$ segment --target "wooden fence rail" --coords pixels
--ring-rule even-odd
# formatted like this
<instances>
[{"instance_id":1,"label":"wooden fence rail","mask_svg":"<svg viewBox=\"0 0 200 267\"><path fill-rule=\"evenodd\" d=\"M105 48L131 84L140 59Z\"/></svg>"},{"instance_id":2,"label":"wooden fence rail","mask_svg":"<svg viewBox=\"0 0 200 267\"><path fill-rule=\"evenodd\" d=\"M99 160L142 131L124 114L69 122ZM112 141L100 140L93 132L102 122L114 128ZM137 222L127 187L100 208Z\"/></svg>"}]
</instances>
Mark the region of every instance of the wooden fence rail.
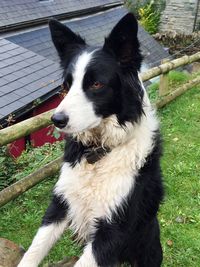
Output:
<instances>
[{"instance_id":1,"label":"wooden fence rail","mask_svg":"<svg viewBox=\"0 0 200 267\"><path fill-rule=\"evenodd\" d=\"M55 174L60 170L61 165L62 161L62 157L60 157L47 164L43 167L32 173L8 187L7 187L1 191L0 192L0 207L4 205L15 198L34 186L39 183L47 177L53 176Z\"/></svg>"},{"instance_id":2,"label":"wooden fence rail","mask_svg":"<svg viewBox=\"0 0 200 267\"><path fill-rule=\"evenodd\" d=\"M55 174L60 168L62 160L62 157L53 161L31 174L27 176L21 180L6 188L0 192L0 207L4 205L10 201L23 193L46 178L50 176ZM19 123L1 130L0 131L0 146L5 145L11 142L47 126L51 124L50 118L54 110L49 111L44 113ZM158 67L153 68L144 73L140 74L143 81L146 81L161 74L167 73L171 70L184 65L200 60L200 52L194 55L190 56L185 56L181 58L163 64ZM162 107L189 89L200 83L200 77L197 77L171 92L166 96L160 99L156 104L157 108L161 108Z\"/></svg>"},{"instance_id":3,"label":"wooden fence rail","mask_svg":"<svg viewBox=\"0 0 200 267\"><path fill-rule=\"evenodd\" d=\"M0 131L0 146L2 146L10 143L13 141L25 136L29 134L45 127L51 124L51 122L50 117L53 112L52 110L29 119L25 120L24 121L14 125L1 130ZM196 61L200 60L200 52L190 56L184 56L178 59L173 60L169 62L167 62L157 67L155 67L141 74L141 77L142 81L146 81L150 79L165 73L169 72L169 71Z\"/></svg>"},{"instance_id":4,"label":"wooden fence rail","mask_svg":"<svg viewBox=\"0 0 200 267\"><path fill-rule=\"evenodd\" d=\"M4 129L0 130L0 146L2 146L10 143L22 137L29 135L29 134L38 130L46 127L50 125L51 123L51 115L53 114L53 110L51 110L41 114L25 120Z\"/></svg>"},{"instance_id":5,"label":"wooden fence rail","mask_svg":"<svg viewBox=\"0 0 200 267\"><path fill-rule=\"evenodd\" d=\"M142 81L146 81L151 79L155 77L168 72L179 67L184 66L186 65L197 61L200 60L200 52L190 56L184 56L182 57L160 65L160 66L150 69L144 73L141 74Z\"/></svg>"},{"instance_id":6,"label":"wooden fence rail","mask_svg":"<svg viewBox=\"0 0 200 267\"><path fill-rule=\"evenodd\" d=\"M200 84L200 76L192 80L187 82L183 85L169 93L168 95L162 98L157 103L156 101L156 106L157 108L161 108L173 100L177 97L179 96L189 89L199 84Z\"/></svg>"}]
</instances>

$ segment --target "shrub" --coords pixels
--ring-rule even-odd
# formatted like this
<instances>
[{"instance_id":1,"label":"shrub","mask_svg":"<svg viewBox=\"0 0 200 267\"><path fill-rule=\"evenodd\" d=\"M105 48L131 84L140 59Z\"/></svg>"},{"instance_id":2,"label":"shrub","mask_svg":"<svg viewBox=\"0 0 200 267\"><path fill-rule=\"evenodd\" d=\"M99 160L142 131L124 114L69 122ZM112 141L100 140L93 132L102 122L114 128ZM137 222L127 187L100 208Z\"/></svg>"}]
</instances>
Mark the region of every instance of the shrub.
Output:
<instances>
[{"instance_id":1,"label":"shrub","mask_svg":"<svg viewBox=\"0 0 200 267\"><path fill-rule=\"evenodd\" d=\"M147 4L143 7L139 8L138 12L139 14L139 21L140 23L144 28L147 31L151 34L154 34L159 31L158 30L160 22L160 12L156 10L155 2L153 1L151 1L151 2Z\"/></svg>"},{"instance_id":2,"label":"shrub","mask_svg":"<svg viewBox=\"0 0 200 267\"><path fill-rule=\"evenodd\" d=\"M6 147L1 147L0 150L0 191L11 184L16 181L14 177L13 179L13 172L17 171L16 170L16 164L14 160L8 154Z\"/></svg>"},{"instance_id":3,"label":"shrub","mask_svg":"<svg viewBox=\"0 0 200 267\"><path fill-rule=\"evenodd\" d=\"M126 0L125 3L126 7L133 13L134 13L137 18L139 18L139 12L138 14L139 9L148 3L149 3L149 0Z\"/></svg>"}]
</instances>

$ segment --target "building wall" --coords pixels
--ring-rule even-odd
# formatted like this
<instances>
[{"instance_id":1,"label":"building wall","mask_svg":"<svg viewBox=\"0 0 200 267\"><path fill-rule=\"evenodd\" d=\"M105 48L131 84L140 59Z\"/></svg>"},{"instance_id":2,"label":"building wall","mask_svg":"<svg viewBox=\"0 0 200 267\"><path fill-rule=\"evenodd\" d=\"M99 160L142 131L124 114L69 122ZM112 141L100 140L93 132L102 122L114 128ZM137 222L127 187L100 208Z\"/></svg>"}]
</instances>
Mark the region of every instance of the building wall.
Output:
<instances>
[{"instance_id":1,"label":"building wall","mask_svg":"<svg viewBox=\"0 0 200 267\"><path fill-rule=\"evenodd\" d=\"M166 5L165 9L162 14L161 18L161 22L160 29L162 31L177 31L177 32L189 34L193 32L194 23L195 19L195 15L197 8L197 0L166 0ZM198 27L200 19L200 2L199 4L199 8L198 17L196 25L196 29Z\"/></svg>"},{"instance_id":2,"label":"building wall","mask_svg":"<svg viewBox=\"0 0 200 267\"><path fill-rule=\"evenodd\" d=\"M196 30L199 31L200 31L200 2L199 0L198 9L197 19L196 26Z\"/></svg>"},{"instance_id":3,"label":"building wall","mask_svg":"<svg viewBox=\"0 0 200 267\"><path fill-rule=\"evenodd\" d=\"M19 157L24 150L25 150L26 146L26 142L25 138L20 138L22 139L19 139L15 141L8 145L8 151L9 155L13 157L14 158L15 158Z\"/></svg>"},{"instance_id":4,"label":"building wall","mask_svg":"<svg viewBox=\"0 0 200 267\"><path fill-rule=\"evenodd\" d=\"M45 144L46 143L52 143L56 141L60 140L64 137L62 136L58 139L56 139L53 135L54 127L53 125L49 125L51 126L39 130L35 132L30 134L30 141L32 146L35 147L41 146ZM44 103L43 104L36 107L33 112L33 116L35 116L57 107L61 101L61 99L58 95L54 96L49 99Z\"/></svg>"}]
</instances>

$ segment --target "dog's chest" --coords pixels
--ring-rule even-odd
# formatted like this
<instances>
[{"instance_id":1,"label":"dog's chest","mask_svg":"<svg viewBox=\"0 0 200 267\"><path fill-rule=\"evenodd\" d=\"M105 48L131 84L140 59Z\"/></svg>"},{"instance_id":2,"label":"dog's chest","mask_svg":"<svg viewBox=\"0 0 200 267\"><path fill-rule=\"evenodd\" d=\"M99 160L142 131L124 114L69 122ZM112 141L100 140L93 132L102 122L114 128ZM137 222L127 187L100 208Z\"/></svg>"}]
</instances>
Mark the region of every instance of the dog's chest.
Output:
<instances>
[{"instance_id":1,"label":"dog's chest","mask_svg":"<svg viewBox=\"0 0 200 267\"><path fill-rule=\"evenodd\" d=\"M56 194L62 195L67 201L69 205L69 210L68 217L71 222L71 226L80 239L87 239L90 234L95 231L94 227L96 218L105 218L110 219L113 211L115 211L126 198L128 194L134 185L134 178L137 173L137 171L134 165L135 158L133 153L125 148L118 151L113 151L105 156L105 157L95 164L88 164L84 158L79 165L78 163L73 169L68 163L64 163L59 180L56 185L55 190Z\"/></svg>"}]
</instances>

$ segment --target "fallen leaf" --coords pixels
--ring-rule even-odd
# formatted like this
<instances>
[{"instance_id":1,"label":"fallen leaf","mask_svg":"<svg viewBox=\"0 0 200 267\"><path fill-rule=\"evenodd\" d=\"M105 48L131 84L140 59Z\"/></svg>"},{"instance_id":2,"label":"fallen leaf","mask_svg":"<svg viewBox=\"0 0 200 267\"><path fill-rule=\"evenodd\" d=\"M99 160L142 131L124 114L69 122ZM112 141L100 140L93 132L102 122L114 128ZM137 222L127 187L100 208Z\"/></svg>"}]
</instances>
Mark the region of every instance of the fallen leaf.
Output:
<instances>
[{"instance_id":1,"label":"fallen leaf","mask_svg":"<svg viewBox=\"0 0 200 267\"><path fill-rule=\"evenodd\" d=\"M173 246L173 241L171 240L167 240L167 242L166 242L168 246L171 246L169 247Z\"/></svg>"},{"instance_id":2,"label":"fallen leaf","mask_svg":"<svg viewBox=\"0 0 200 267\"><path fill-rule=\"evenodd\" d=\"M178 223L184 223L184 218L181 216L179 216L174 220Z\"/></svg>"}]
</instances>

